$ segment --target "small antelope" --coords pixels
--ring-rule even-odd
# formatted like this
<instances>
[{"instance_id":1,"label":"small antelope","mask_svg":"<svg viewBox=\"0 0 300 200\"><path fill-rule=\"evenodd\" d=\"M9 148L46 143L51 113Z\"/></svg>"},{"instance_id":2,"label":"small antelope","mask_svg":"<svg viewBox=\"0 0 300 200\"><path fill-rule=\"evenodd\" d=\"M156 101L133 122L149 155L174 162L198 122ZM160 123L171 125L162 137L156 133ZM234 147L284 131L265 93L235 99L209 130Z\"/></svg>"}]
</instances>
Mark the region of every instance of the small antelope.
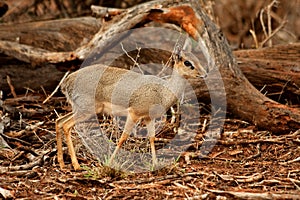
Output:
<instances>
[{"instance_id":1,"label":"small antelope","mask_svg":"<svg viewBox=\"0 0 300 200\"><path fill-rule=\"evenodd\" d=\"M62 145L62 131L64 132L69 153L71 157L72 164L75 170L80 169L71 138L71 128L75 126L74 114L79 109L84 112L85 109L95 109L94 112L99 113L123 116L127 116L124 129L115 149L108 162L110 164L123 144L129 136L134 126L139 120L143 120L146 126L150 142L153 167L158 166L154 142L155 138L155 118L161 117L166 111L178 101L184 91L186 82L185 78L202 78L206 76L207 72L193 55L185 54L181 51L173 56L174 62L173 71L171 76L168 81L153 75L145 75L124 69L97 64L83 68L69 75L63 82L61 86L62 91L67 98L67 100L72 106L73 111L61 117L56 120L57 158L61 169L64 168Z\"/></svg>"}]
</instances>

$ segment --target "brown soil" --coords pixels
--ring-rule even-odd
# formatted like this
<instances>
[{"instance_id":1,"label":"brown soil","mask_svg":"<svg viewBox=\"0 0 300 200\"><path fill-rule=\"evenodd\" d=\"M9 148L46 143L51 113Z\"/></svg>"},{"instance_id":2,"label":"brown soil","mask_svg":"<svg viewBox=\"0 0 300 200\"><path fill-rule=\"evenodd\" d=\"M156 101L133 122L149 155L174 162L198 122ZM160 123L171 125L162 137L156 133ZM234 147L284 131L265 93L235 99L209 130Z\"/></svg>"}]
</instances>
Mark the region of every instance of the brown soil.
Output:
<instances>
[{"instance_id":1,"label":"brown soil","mask_svg":"<svg viewBox=\"0 0 300 200\"><path fill-rule=\"evenodd\" d=\"M187 152L182 155L179 160L157 171L142 173L119 172L102 166L93 159L84 148L78 148L77 154L81 165L85 166L82 171L76 172L72 170L69 156L65 148L66 170L60 170L56 158L56 146L54 124L56 117L54 110L62 114L64 110L70 110L66 106L64 98L54 97L46 105L41 104L44 97L31 94L17 99L6 99L4 107L9 116L0 115L4 118L12 117L3 137L11 148L1 148L1 168L0 187L10 191L13 198L35 199L39 198L48 199L172 199L197 198L214 199L218 196L225 196L229 198L241 198L249 193L260 196L264 194L271 198L278 196L282 198L296 198L299 194L300 178L299 147L300 135L299 131L285 135L273 135L269 132L255 130L255 126L251 125L246 122L232 119L226 121L221 138L208 155L200 158L199 154L204 135L200 130ZM209 120L209 115L205 114L201 118ZM79 139L75 136L76 143L80 143Z\"/></svg>"}]
</instances>

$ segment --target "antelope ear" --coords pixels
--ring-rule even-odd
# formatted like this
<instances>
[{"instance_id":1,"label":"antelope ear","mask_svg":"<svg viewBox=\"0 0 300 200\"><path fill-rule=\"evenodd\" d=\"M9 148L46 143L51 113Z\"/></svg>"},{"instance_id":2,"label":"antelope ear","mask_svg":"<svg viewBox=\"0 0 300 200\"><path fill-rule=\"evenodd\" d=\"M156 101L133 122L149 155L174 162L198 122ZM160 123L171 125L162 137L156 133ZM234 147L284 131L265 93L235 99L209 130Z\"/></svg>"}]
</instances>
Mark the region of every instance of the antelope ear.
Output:
<instances>
[{"instance_id":1,"label":"antelope ear","mask_svg":"<svg viewBox=\"0 0 300 200\"><path fill-rule=\"evenodd\" d=\"M183 45L182 50L186 52L191 52L192 50L192 39L187 36L185 36L185 40L183 41Z\"/></svg>"},{"instance_id":2,"label":"antelope ear","mask_svg":"<svg viewBox=\"0 0 300 200\"><path fill-rule=\"evenodd\" d=\"M181 60L182 56L182 47L181 47L178 45L177 45L174 50L173 57L173 58L175 62L179 62Z\"/></svg>"},{"instance_id":3,"label":"antelope ear","mask_svg":"<svg viewBox=\"0 0 300 200\"><path fill-rule=\"evenodd\" d=\"M187 36L184 34L180 34L180 35L175 45L173 55L174 57L173 58L175 62L181 61L182 60L183 52L182 52L187 41Z\"/></svg>"}]
</instances>

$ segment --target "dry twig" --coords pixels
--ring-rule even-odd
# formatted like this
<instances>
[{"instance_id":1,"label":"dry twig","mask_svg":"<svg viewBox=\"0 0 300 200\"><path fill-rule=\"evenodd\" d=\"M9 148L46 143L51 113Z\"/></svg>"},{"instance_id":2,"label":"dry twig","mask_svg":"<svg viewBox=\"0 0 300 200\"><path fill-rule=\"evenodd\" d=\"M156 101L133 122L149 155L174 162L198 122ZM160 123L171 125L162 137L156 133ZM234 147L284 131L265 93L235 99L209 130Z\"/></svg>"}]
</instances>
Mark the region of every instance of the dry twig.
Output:
<instances>
[{"instance_id":1,"label":"dry twig","mask_svg":"<svg viewBox=\"0 0 300 200\"><path fill-rule=\"evenodd\" d=\"M7 75L7 82L10 88L12 94L14 98L17 98L17 96L15 92L14 86L13 86L11 81L10 76Z\"/></svg>"},{"instance_id":2,"label":"dry twig","mask_svg":"<svg viewBox=\"0 0 300 200\"><path fill-rule=\"evenodd\" d=\"M67 71L59 83L55 89L43 102L44 105L58 90L60 86L64 80L68 75L70 72L71 71Z\"/></svg>"},{"instance_id":3,"label":"dry twig","mask_svg":"<svg viewBox=\"0 0 300 200\"><path fill-rule=\"evenodd\" d=\"M4 167L0 167L0 174L2 174L10 171L14 171L25 170L30 169L36 166L40 166L41 165L43 161L44 155L40 155L42 156L37 157L34 161L23 165L14 166Z\"/></svg>"}]
</instances>

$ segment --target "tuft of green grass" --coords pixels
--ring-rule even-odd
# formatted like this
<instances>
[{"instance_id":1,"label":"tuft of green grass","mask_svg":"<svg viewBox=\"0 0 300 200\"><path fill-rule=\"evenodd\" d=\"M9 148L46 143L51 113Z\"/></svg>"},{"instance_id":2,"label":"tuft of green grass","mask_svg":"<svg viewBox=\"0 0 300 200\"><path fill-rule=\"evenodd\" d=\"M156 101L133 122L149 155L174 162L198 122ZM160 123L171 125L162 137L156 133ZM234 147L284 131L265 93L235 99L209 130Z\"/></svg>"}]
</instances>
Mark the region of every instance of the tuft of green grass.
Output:
<instances>
[{"instance_id":1,"label":"tuft of green grass","mask_svg":"<svg viewBox=\"0 0 300 200\"><path fill-rule=\"evenodd\" d=\"M107 177L109 177L113 179L123 179L127 177L127 175L126 173L119 170L117 170L108 166L102 166L103 165L96 167L97 166L90 167L86 166L82 166L82 169L85 170L84 177L86 178L95 179L99 179Z\"/></svg>"}]
</instances>

